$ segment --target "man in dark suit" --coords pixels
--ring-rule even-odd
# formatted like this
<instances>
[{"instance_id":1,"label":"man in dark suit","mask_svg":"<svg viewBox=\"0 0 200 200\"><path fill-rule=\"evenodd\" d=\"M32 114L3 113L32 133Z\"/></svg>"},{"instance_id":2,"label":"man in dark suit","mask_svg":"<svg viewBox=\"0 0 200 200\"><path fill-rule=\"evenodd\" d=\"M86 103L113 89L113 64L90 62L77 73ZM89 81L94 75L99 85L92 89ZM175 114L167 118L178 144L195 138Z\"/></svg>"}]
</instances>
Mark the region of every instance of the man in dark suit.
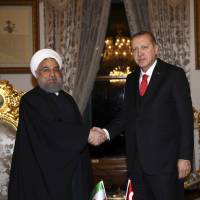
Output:
<instances>
[{"instance_id":1,"label":"man in dark suit","mask_svg":"<svg viewBox=\"0 0 200 200\"><path fill-rule=\"evenodd\" d=\"M158 47L155 39L151 32L141 32L134 35L132 39L132 49L134 58L139 67L127 77L123 110L118 117L111 122L104 130L96 127L90 130L89 142L94 145L98 145L108 139L112 139L121 132L125 130L126 146L128 161L128 169L129 175L132 181L136 200L180 200L184 199L183 190L183 178L189 174L191 169L191 163L193 152L193 113L189 85L184 72L181 68L171 65L157 58Z\"/></svg>"},{"instance_id":2,"label":"man in dark suit","mask_svg":"<svg viewBox=\"0 0 200 200\"><path fill-rule=\"evenodd\" d=\"M8 200L85 200L89 199L91 177L90 174L90 161L87 144L88 136L89 131L84 124L81 115L75 102L71 96L62 90L63 80L61 71L62 65L62 60L58 53L51 49L42 49L35 53L31 60L31 69L32 73L36 78L38 82L38 86L26 93L22 98L20 102L19 115L19 121L11 169L8 193Z\"/></svg>"}]
</instances>

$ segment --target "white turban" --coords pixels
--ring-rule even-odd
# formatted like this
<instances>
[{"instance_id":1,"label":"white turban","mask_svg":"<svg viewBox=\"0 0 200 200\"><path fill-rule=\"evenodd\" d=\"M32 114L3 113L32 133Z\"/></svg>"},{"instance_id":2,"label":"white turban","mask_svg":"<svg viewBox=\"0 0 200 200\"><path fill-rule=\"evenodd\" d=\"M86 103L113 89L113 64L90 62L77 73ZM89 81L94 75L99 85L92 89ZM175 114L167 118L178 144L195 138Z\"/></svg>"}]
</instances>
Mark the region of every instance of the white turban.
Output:
<instances>
[{"instance_id":1,"label":"white turban","mask_svg":"<svg viewBox=\"0 0 200 200\"><path fill-rule=\"evenodd\" d=\"M54 58L57 62L61 70L62 66L62 59L60 55L55 51L51 49L42 49L38 51L32 56L30 63L30 65L31 71L34 77L36 77L36 73L35 73L38 67L43 60L47 58Z\"/></svg>"}]
</instances>

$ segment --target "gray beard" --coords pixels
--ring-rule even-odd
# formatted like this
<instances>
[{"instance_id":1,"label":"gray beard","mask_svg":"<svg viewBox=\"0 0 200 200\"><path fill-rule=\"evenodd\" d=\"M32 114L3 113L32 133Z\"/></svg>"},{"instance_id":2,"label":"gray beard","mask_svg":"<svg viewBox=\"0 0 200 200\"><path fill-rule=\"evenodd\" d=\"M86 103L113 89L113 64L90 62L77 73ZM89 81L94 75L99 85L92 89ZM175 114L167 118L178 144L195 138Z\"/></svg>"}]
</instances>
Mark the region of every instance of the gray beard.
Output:
<instances>
[{"instance_id":1,"label":"gray beard","mask_svg":"<svg viewBox=\"0 0 200 200\"><path fill-rule=\"evenodd\" d=\"M40 88L49 93L54 93L58 92L63 89L63 80L61 79L56 82L58 83L52 84L48 84L46 83L41 79L36 80L38 81L38 84Z\"/></svg>"}]
</instances>

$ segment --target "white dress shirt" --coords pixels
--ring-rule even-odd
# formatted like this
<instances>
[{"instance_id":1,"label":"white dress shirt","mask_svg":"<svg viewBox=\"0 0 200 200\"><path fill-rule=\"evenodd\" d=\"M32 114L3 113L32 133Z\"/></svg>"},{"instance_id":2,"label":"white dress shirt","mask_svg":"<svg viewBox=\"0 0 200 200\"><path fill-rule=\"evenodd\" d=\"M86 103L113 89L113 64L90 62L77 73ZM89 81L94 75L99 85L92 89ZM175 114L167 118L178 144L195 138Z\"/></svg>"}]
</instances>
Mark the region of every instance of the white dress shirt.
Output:
<instances>
[{"instance_id":1,"label":"white dress shirt","mask_svg":"<svg viewBox=\"0 0 200 200\"><path fill-rule=\"evenodd\" d=\"M148 77L147 80L148 84L149 84L151 77L153 73L155 67L157 63L157 60L154 61L154 62L146 72L145 72L141 70L139 81L139 86L141 84L142 78L145 73Z\"/></svg>"}]
</instances>

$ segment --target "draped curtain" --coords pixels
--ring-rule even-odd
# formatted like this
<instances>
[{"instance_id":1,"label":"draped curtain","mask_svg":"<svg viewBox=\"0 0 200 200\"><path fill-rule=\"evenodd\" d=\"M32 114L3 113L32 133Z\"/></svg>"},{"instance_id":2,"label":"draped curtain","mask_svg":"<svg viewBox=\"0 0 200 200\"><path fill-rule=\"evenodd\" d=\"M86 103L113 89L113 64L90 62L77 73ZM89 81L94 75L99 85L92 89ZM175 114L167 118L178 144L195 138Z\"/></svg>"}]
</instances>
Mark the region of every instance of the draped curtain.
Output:
<instances>
[{"instance_id":1,"label":"draped curtain","mask_svg":"<svg viewBox=\"0 0 200 200\"><path fill-rule=\"evenodd\" d=\"M126 14L128 21L130 31L131 35L132 35L140 31L145 31L143 30L149 31L150 29L149 15L148 4L148 0L123 0L125 8Z\"/></svg>"},{"instance_id":2,"label":"draped curtain","mask_svg":"<svg viewBox=\"0 0 200 200\"><path fill-rule=\"evenodd\" d=\"M103 50L105 35L107 27L108 18L111 0L101 0L101 3L97 0L44 0L45 26L46 47L50 47L58 51L62 55L64 62L63 77L64 75L64 90L73 95L78 105L81 112L83 112L86 106L94 83L99 66L102 50Z\"/></svg>"},{"instance_id":3,"label":"draped curtain","mask_svg":"<svg viewBox=\"0 0 200 200\"><path fill-rule=\"evenodd\" d=\"M63 71L64 83L64 88L68 93L72 94L74 87L75 77L77 69L79 65L79 49L80 45L81 27L82 1L78 0L74 1L75 0L45 0L44 3L45 27L45 46L48 48L52 48L58 51L62 56L64 63Z\"/></svg>"},{"instance_id":4,"label":"draped curtain","mask_svg":"<svg viewBox=\"0 0 200 200\"><path fill-rule=\"evenodd\" d=\"M188 66L190 62L190 0L149 0L149 17L152 30L156 38L160 48L160 57L164 60L168 62L176 65L184 69L189 80L189 74L190 70Z\"/></svg>"},{"instance_id":5,"label":"draped curtain","mask_svg":"<svg viewBox=\"0 0 200 200\"><path fill-rule=\"evenodd\" d=\"M76 100L79 104L80 111L83 111L86 106L96 78L96 75L99 69L101 56L103 50L105 37L106 33L109 14L111 0L101 0L101 2L98 0L84 0L83 12L82 19L82 24L83 24L81 32L80 56L79 65L76 76L76 83L74 89L73 95Z\"/></svg>"},{"instance_id":6,"label":"draped curtain","mask_svg":"<svg viewBox=\"0 0 200 200\"><path fill-rule=\"evenodd\" d=\"M190 6L190 0L135 0L123 0L125 7L126 13L131 34L132 35L138 31L149 30L153 32L159 45L159 57L168 62L176 65L184 69L189 80L189 74L190 70L188 66L190 62Z\"/></svg>"}]
</instances>

